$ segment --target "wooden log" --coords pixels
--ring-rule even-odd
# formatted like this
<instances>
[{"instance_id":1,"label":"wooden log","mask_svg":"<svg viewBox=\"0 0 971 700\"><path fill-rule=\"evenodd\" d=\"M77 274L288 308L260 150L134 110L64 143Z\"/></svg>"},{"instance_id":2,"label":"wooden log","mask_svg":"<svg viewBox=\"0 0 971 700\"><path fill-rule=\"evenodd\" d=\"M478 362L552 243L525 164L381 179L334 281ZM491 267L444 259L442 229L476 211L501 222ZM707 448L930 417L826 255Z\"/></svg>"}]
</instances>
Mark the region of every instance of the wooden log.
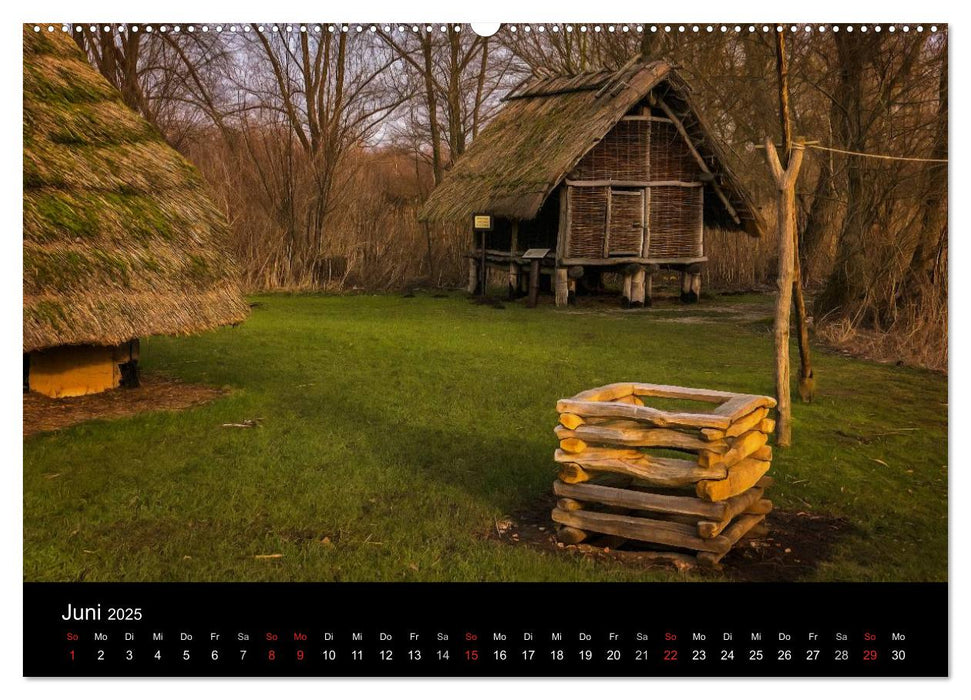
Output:
<instances>
[{"instance_id":1,"label":"wooden log","mask_svg":"<svg viewBox=\"0 0 971 700\"><path fill-rule=\"evenodd\" d=\"M558 525L556 532L556 537L558 541L569 545L578 544L586 540L589 534L582 530L564 525Z\"/></svg>"},{"instance_id":2,"label":"wooden log","mask_svg":"<svg viewBox=\"0 0 971 700\"><path fill-rule=\"evenodd\" d=\"M667 385L644 383L631 383L632 393L639 396L692 400L704 402L721 404L729 400L743 395L723 391L684 387L673 385Z\"/></svg>"},{"instance_id":3,"label":"wooden log","mask_svg":"<svg viewBox=\"0 0 971 700\"><path fill-rule=\"evenodd\" d=\"M614 401L609 402L569 399L562 399L557 402L557 411L561 413L567 412L575 414L583 418L596 417L625 419L646 422L658 427L710 428L728 429L732 421L729 417L716 414L675 413L662 411L646 406L638 406L619 404Z\"/></svg>"},{"instance_id":4,"label":"wooden log","mask_svg":"<svg viewBox=\"0 0 971 700\"><path fill-rule=\"evenodd\" d=\"M767 434L771 434L775 432L776 422L772 419L767 418L762 420L758 428L762 432Z\"/></svg>"},{"instance_id":5,"label":"wooden log","mask_svg":"<svg viewBox=\"0 0 971 700\"><path fill-rule=\"evenodd\" d=\"M642 511L685 515L716 520L723 519L727 509L726 502L712 503L693 497L665 495L589 483L566 483L554 480L553 489L555 495L580 501L597 503Z\"/></svg>"},{"instance_id":6,"label":"wooden log","mask_svg":"<svg viewBox=\"0 0 971 700\"><path fill-rule=\"evenodd\" d=\"M606 385L583 391L570 398L573 400L580 401L611 402L632 395L634 391L634 385L631 383L620 382Z\"/></svg>"},{"instance_id":7,"label":"wooden log","mask_svg":"<svg viewBox=\"0 0 971 700\"><path fill-rule=\"evenodd\" d=\"M554 282L555 298L555 306L566 306L568 303L568 269L565 267L557 267L555 270Z\"/></svg>"},{"instance_id":8,"label":"wooden log","mask_svg":"<svg viewBox=\"0 0 971 700\"><path fill-rule=\"evenodd\" d=\"M558 499L557 506L560 510L569 511L581 510L584 509L584 503L575 499L566 497Z\"/></svg>"},{"instance_id":9,"label":"wooden log","mask_svg":"<svg viewBox=\"0 0 971 700\"><path fill-rule=\"evenodd\" d=\"M716 566L724 555L748 532L764 520L765 515L746 514L737 519L719 536L711 541L722 540L729 546L720 552L703 551L698 554L699 561L710 566Z\"/></svg>"},{"instance_id":10,"label":"wooden log","mask_svg":"<svg viewBox=\"0 0 971 700\"><path fill-rule=\"evenodd\" d=\"M479 278L477 262L473 257L469 257L468 274L468 279L467 290L469 294L475 294L478 289Z\"/></svg>"},{"instance_id":11,"label":"wooden log","mask_svg":"<svg viewBox=\"0 0 971 700\"><path fill-rule=\"evenodd\" d=\"M772 447L766 444L751 454L752 458L764 461L772 461Z\"/></svg>"},{"instance_id":12,"label":"wooden log","mask_svg":"<svg viewBox=\"0 0 971 700\"><path fill-rule=\"evenodd\" d=\"M645 280L646 274L643 266L638 266L637 270L632 274L631 281L630 299L632 307L640 307L644 306L645 296Z\"/></svg>"},{"instance_id":13,"label":"wooden log","mask_svg":"<svg viewBox=\"0 0 971 700\"><path fill-rule=\"evenodd\" d=\"M690 291L695 301L700 299L701 292L702 274L699 272L695 272L690 274Z\"/></svg>"},{"instance_id":14,"label":"wooden log","mask_svg":"<svg viewBox=\"0 0 971 700\"><path fill-rule=\"evenodd\" d=\"M719 520L702 520L697 522L698 533L700 537L708 538L715 537L728 527L736 516L744 512L749 512L749 508L758 503L764 493L764 488L754 487L738 495L724 501L725 511Z\"/></svg>"},{"instance_id":15,"label":"wooden log","mask_svg":"<svg viewBox=\"0 0 971 700\"><path fill-rule=\"evenodd\" d=\"M718 454L711 452L703 452L699 454L698 463L702 466L716 466L729 467L747 458L767 443L767 435L758 431L749 431L735 439L728 451L722 454Z\"/></svg>"},{"instance_id":16,"label":"wooden log","mask_svg":"<svg viewBox=\"0 0 971 700\"><path fill-rule=\"evenodd\" d=\"M764 489L767 489L774 485L775 481L773 477L769 476L764 476L758 480L755 485Z\"/></svg>"},{"instance_id":17,"label":"wooden log","mask_svg":"<svg viewBox=\"0 0 971 700\"><path fill-rule=\"evenodd\" d=\"M644 406L644 402L639 398L633 395L626 396L616 399L616 403L620 403L633 405L638 406Z\"/></svg>"},{"instance_id":18,"label":"wooden log","mask_svg":"<svg viewBox=\"0 0 971 700\"><path fill-rule=\"evenodd\" d=\"M586 511L564 511L555 508L551 513L554 522L586 531L620 536L629 539L689 549L721 553L727 551L726 543L719 538L715 538L707 540L699 537L691 526L672 522L635 517Z\"/></svg>"},{"instance_id":19,"label":"wooden log","mask_svg":"<svg viewBox=\"0 0 971 700\"><path fill-rule=\"evenodd\" d=\"M739 541L743 539L752 539L763 538L768 535L770 530L765 521L754 526L746 533L742 537Z\"/></svg>"},{"instance_id":20,"label":"wooden log","mask_svg":"<svg viewBox=\"0 0 971 700\"><path fill-rule=\"evenodd\" d=\"M633 276L630 272L623 272L622 293L622 299L621 297L622 304L625 308L630 306L632 294Z\"/></svg>"},{"instance_id":21,"label":"wooden log","mask_svg":"<svg viewBox=\"0 0 971 700\"><path fill-rule=\"evenodd\" d=\"M533 308L537 305L540 285L540 259L534 259L530 260L529 289L527 303L527 308Z\"/></svg>"},{"instance_id":22,"label":"wooden log","mask_svg":"<svg viewBox=\"0 0 971 700\"><path fill-rule=\"evenodd\" d=\"M715 409L714 413L729 418L730 424L735 422L752 412L761 407L772 408L776 405L775 399L766 396L750 395L737 395Z\"/></svg>"},{"instance_id":23,"label":"wooden log","mask_svg":"<svg viewBox=\"0 0 971 700\"><path fill-rule=\"evenodd\" d=\"M761 422L768 413L768 408L758 408L758 409L734 422L725 432L725 438L737 437L751 430L757 430Z\"/></svg>"},{"instance_id":24,"label":"wooden log","mask_svg":"<svg viewBox=\"0 0 971 700\"><path fill-rule=\"evenodd\" d=\"M572 463L561 464L558 475L558 479L568 484L576 484L586 482L591 479L591 475L577 464Z\"/></svg>"},{"instance_id":25,"label":"wooden log","mask_svg":"<svg viewBox=\"0 0 971 700\"><path fill-rule=\"evenodd\" d=\"M728 475L728 470L724 467L704 467L692 461L653 456L633 450L588 447L582 454L571 454L558 449L553 456L557 463L574 463L586 471L604 471L622 474L633 477L653 485L671 487L684 486L704 480L725 479Z\"/></svg>"},{"instance_id":26,"label":"wooden log","mask_svg":"<svg viewBox=\"0 0 971 700\"><path fill-rule=\"evenodd\" d=\"M756 501L749 506L744 512L752 514L761 514L765 515L771 512L774 506L771 500L762 498Z\"/></svg>"},{"instance_id":27,"label":"wooden log","mask_svg":"<svg viewBox=\"0 0 971 700\"><path fill-rule=\"evenodd\" d=\"M723 501L734 496L738 495L754 486L770 467L770 463L749 458L745 459L729 468L726 477L720 480L703 480L698 482L696 486L696 493L699 498L710 501Z\"/></svg>"},{"instance_id":28,"label":"wooden log","mask_svg":"<svg viewBox=\"0 0 971 700\"><path fill-rule=\"evenodd\" d=\"M635 447L660 447L695 452L703 450L721 454L728 451L729 443L723 440L705 441L684 432L669 429L644 427L642 424L622 421L592 425L580 425L574 430L569 430L560 425L554 430L560 439L575 437L588 443L597 443Z\"/></svg>"},{"instance_id":29,"label":"wooden log","mask_svg":"<svg viewBox=\"0 0 971 700\"><path fill-rule=\"evenodd\" d=\"M573 430L584 424L584 419L574 414L566 413L562 413L559 417L559 423L568 429Z\"/></svg>"},{"instance_id":30,"label":"wooden log","mask_svg":"<svg viewBox=\"0 0 971 700\"><path fill-rule=\"evenodd\" d=\"M560 440L560 449L569 453L583 453L587 448L587 444L581 439L574 437L569 437Z\"/></svg>"}]
</instances>

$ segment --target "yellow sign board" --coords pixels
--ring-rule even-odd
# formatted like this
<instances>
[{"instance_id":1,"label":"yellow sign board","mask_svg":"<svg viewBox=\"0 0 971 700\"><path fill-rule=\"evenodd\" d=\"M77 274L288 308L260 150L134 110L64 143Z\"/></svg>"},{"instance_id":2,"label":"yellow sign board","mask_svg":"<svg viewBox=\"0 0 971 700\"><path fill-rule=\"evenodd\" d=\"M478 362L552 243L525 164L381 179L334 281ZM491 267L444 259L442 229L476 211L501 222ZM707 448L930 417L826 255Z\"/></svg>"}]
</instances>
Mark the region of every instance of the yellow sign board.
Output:
<instances>
[{"instance_id":1,"label":"yellow sign board","mask_svg":"<svg viewBox=\"0 0 971 700\"><path fill-rule=\"evenodd\" d=\"M493 227L492 215L474 215L473 228L478 231L491 231Z\"/></svg>"}]
</instances>

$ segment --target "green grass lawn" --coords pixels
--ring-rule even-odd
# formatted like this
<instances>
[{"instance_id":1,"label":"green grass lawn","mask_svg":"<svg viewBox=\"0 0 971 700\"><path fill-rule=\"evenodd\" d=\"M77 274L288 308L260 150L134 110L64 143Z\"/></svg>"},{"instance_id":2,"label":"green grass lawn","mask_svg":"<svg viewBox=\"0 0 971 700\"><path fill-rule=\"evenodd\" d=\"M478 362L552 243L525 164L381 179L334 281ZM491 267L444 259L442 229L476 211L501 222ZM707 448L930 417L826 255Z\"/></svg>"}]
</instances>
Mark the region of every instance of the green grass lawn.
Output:
<instances>
[{"instance_id":1,"label":"green grass lawn","mask_svg":"<svg viewBox=\"0 0 971 700\"><path fill-rule=\"evenodd\" d=\"M509 304L500 309L472 304L460 293L443 297L263 295L246 324L192 338L151 338L142 344L143 367L191 382L230 387L231 395L184 412L155 412L121 420L93 422L24 440L24 575L26 580L183 581L236 580L352 581L671 580L679 574L496 541L489 536L497 519L537 504L552 490L555 400L594 386L623 379L772 394L771 299L750 296L709 298L690 310L694 322L680 322L686 310L672 302L650 310L628 311L602 306L566 311ZM947 580L947 379L939 374L866 362L817 351L818 398L812 405L795 404L794 447L775 451L773 498L776 508L844 518L853 524L808 577L821 580ZM222 428L223 423L262 418L258 429ZM725 312L725 307L755 309L754 315ZM281 559L255 559L259 554L283 554Z\"/></svg>"}]
</instances>

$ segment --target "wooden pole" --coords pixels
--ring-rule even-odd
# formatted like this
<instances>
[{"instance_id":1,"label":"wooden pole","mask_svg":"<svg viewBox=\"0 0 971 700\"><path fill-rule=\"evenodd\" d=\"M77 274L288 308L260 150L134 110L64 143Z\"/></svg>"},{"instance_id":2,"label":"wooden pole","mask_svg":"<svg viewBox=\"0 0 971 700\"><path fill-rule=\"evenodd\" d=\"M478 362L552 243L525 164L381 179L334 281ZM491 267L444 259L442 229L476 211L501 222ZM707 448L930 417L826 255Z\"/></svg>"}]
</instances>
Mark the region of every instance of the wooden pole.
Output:
<instances>
[{"instance_id":1,"label":"wooden pole","mask_svg":"<svg viewBox=\"0 0 971 700\"><path fill-rule=\"evenodd\" d=\"M794 248L793 267L793 291L800 358L799 393L804 402L811 402L815 392L815 380L810 353L806 308L801 278L801 266L799 254L798 233L797 227L793 227ZM784 32L776 32L776 49L779 90L779 110L781 125L783 153L782 165L787 168L792 145L792 137L789 98L788 61L785 49Z\"/></svg>"},{"instance_id":2,"label":"wooden pole","mask_svg":"<svg viewBox=\"0 0 971 700\"><path fill-rule=\"evenodd\" d=\"M513 257L510 260L508 268L508 297L511 301L516 298L518 289L518 284L519 266L516 260L518 245L518 235L519 221L513 221L511 225L511 239L510 252Z\"/></svg>"},{"instance_id":3,"label":"wooden pole","mask_svg":"<svg viewBox=\"0 0 971 700\"><path fill-rule=\"evenodd\" d=\"M791 410L789 357L790 311L792 305L795 231L796 222L795 187L804 154L804 144L794 142L787 168L783 168L771 137L767 136L765 140L766 157L778 191L777 206L777 221L779 256L779 263L777 284L778 290L775 318L776 386L778 419L777 426L777 444L785 448L791 444Z\"/></svg>"},{"instance_id":4,"label":"wooden pole","mask_svg":"<svg viewBox=\"0 0 971 700\"><path fill-rule=\"evenodd\" d=\"M485 297L487 293L487 276L486 253L486 231L482 231L480 239L481 244L480 255L480 296Z\"/></svg>"},{"instance_id":5,"label":"wooden pole","mask_svg":"<svg viewBox=\"0 0 971 700\"><path fill-rule=\"evenodd\" d=\"M530 263L529 284L529 288L527 304L527 308L534 308L537 304L539 291L540 263L540 259L532 259Z\"/></svg>"}]
</instances>

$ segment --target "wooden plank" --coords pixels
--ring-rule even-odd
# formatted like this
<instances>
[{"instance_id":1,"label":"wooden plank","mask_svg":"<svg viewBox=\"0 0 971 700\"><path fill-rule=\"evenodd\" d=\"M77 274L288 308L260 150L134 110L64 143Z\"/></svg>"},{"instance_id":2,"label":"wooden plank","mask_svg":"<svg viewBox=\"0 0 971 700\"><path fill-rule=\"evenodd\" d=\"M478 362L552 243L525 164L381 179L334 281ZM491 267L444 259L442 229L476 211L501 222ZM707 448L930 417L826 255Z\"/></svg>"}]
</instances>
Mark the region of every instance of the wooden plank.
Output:
<instances>
[{"instance_id":1,"label":"wooden plank","mask_svg":"<svg viewBox=\"0 0 971 700\"><path fill-rule=\"evenodd\" d=\"M557 509L568 511L583 510L585 504L572 498L564 497L557 500Z\"/></svg>"},{"instance_id":2,"label":"wooden plank","mask_svg":"<svg viewBox=\"0 0 971 700\"><path fill-rule=\"evenodd\" d=\"M613 401L617 399L629 396L633 393L633 383L614 383L598 387L583 391L575 395L572 399L580 401Z\"/></svg>"},{"instance_id":3,"label":"wooden plank","mask_svg":"<svg viewBox=\"0 0 971 700\"><path fill-rule=\"evenodd\" d=\"M769 445L765 445L752 453L751 457L763 461L772 461L772 447Z\"/></svg>"},{"instance_id":4,"label":"wooden plank","mask_svg":"<svg viewBox=\"0 0 971 700\"><path fill-rule=\"evenodd\" d=\"M719 521L724 517L727 507L726 502L712 503L697 498L682 496L672 496L587 483L579 484L569 484L554 480L553 489L555 495L580 501L591 502L637 510L701 517Z\"/></svg>"},{"instance_id":5,"label":"wooden plank","mask_svg":"<svg viewBox=\"0 0 971 700\"><path fill-rule=\"evenodd\" d=\"M704 256L666 258L630 256L630 257L592 258L573 258L563 257L559 264L566 266L580 265L585 266L605 266L616 267L630 263L662 265L684 265L696 263L707 262L708 258Z\"/></svg>"},{"instance_id":6,"label":"wooden plank","mask_svg":"<svg viewBox=\"0 0 971 700\"><path fill-rule=\"evenodd\" d=\"M720 553L727 551L721 538L705 539L699 537L691 526L672 522L635 517L586 511L564 511L555 508L551 513L554 522L586 531L621 536L629 539L682 548Z\"/></svg>"},{"instance_id":7,"label":"wooden plank","mask_svg":"<svg viewBox=\"0 0 971 700\"><path fill-rule=\"evenodd\" d=\"M725 511L719 520L702 520L697 522L698 534L705 539L717 536L727 528L736 516L744 512L749 512L750 508L757 504L764 494L764 488L754 487L738 495L722 502L725 507Z\"/></svg>"},{"instance_id":8,"label":"wooden plank","mask_svg":"<svg viewBox=\"0 0 971 700\"><path fill-rule=\"evenodd\" d=\"M722 454L710 452L700 452L697 462L702 466L710 467L715 466L729 467L740 462L751 455L765 445L768 439L767 435L758 431L750 431L738 437L732 442L729 450Z\"/></svg>"},{"instance_id":9,"label":"wooden plank","mask_svg":"<svg viewBox=\"0 0 971 700\"><path fill-rule=\"evenodd\" d=\"M590 417L601 417L627 419L646 422L659 427L690 427L727 429L732 422L730 417L716 414L675 413L662 411L646 406L639 406L569 399L560 399L556 407L559 413L569 412L585 418Z\"/></svg>"},{"instance_id":10,"label":"wooden plank","mask_svg":"<svg viewBox=\"0 0 971 700\"><path fill-rule=\"evenodd\" d=\"M763 407L758 409L734 422L725 432L725 437L737 437L750 430L757 429L762 421L768 413L768 409Z\"/></svg>"},{"instance_id":11,"label":"wooden plank","mask_svg":"<svg viewBox=\"0 0 971 700\"><path fill-rule=\"evenodd\" d=\"M699 498L711 501L722 501L737 495L756 485L759 480L770 468L770 463L749 458L741 461L728 469L726 478L719 480L703 480L698 482L696 486L696 493Z\"/></svg>"},{"instance_id":12,"label":"wooden plank","mask_svg":"<svg viewBox=\"0 0 971 700\"><path fill-rule=\"evenodd\" d=\"M718 480L727 478L727 469L723 467L703 467L691 461L652 456L633 450L598 448L589 448L580 454L571 454L558 449L554 455L554 461L564 464L576 464L585 471L604 471L633 477L653 485L668 487L688 486L703 480Z\"/></svg>"},{"instance_id":13,"label":"wooden plank","mask_svg":"<svg viewBox=\"0 0 971 700\"><path fill-rule=\"evenodd\" d=\"M737 395L714 410L715 413L729 418L730 422L734 423L755 410L762 407L772 408L776 405L776 401L772 397L753 395Z\"/></svg>"},{"instance_id":14,"label":"wooden plank","mask_svg":"<svg viewBox=\"0 0 971 700\"><path fill-rule=\"evenodd\" d=\"M648 396L662 398L681 399L720 404L741 395L735 393L715 390L668 385L645 383L632 383L632 393L639 396Z\"/></svg>"},{"instance_id":15,"label":"wooden plank","mask_svg":"<svg viewBox=\"0 0 971 700\"><path fill-rule=\"evenodd\" d=\"M760 424L758 429L762 432L769 434L774 433L776 425L776 421L772 419L767 418L762 420Z\"/></svg>"},{"instance_id":16,"label":"wooden plank","mask_svg":"<svg viewBox=\"0 0 971 700\"><path fill-rule=\"evenodd\" d=\"M556 426L554 431L559 439L577 438L588 444L596 443L634 447L661 447L695 452L704 450L719 454L727 452L730 444L724 440L705 441L685 432L661 428L648 428L639 423L633 423L626 421L616 421L594 425L580 425L574 430L570 430L563 426Z\"/></svg>"},{"instance_id":17,"label":"wooden plank","mask_svg":"<svg viewBox=\"0 0 971 700\"><path fill-rule=\"evenodd\" d=\"M771 500L763 498L750 505L744 512L754 514L768 514L773 510L774 506Z\"/></svg>"},{"instance_id":18,"label":"wooden plank","mask_svg":"<svg viewBox=\"0 0 971 700\"><path fill-rule=\"evenodd\" d=\"M704 186L704 182L683 181L677 180L655 181L615 180L567 180L566 184L571 187L622 187L643 188L667 186L669 187L700 188Z\"/></svg>"}]
</instances>

